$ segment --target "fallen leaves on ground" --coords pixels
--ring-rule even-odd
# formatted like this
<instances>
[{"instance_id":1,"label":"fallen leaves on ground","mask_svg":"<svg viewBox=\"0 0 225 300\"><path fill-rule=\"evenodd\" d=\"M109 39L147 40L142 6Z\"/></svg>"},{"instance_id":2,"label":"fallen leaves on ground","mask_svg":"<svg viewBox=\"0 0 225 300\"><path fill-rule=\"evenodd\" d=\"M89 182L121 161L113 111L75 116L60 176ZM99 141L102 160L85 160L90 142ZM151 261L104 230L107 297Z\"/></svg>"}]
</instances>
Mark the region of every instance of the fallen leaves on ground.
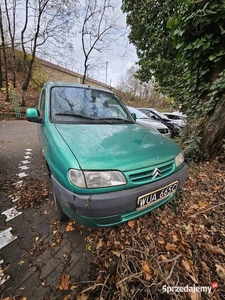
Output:
<instances>
[{"instance_id":1,"label":"fallen leaves on ground","mask_svg":"<svg viewBox=\"0 0 225 300\"><path fill-rule=\"evenodd\" d=\"M58 288L59 290L64 291L69 289L70 281L70 275L68 274L64 275L66 274L62 274Z\"/></svg>"},{"instance_id":2,"label":"fallen leaves on ground","mask_svg":"<svg viewBox=\"0 0 225 300\"><path fill-rule=\"evenodd\" d=\"M86 239L86 250L92 252L93 261L90 265L90 281L86 282L72 281L72 274L67 273L59 277L58 292L63 293L61 299L110 300L124 300L128 299L139 300L184 300L225 300L225 188L225 160L215 159L215 161L189 165L189 175L179 195L165 205L144 216L112 228L90 229L90 233ZM27 195L25 202L19 202L22 209L38 207L47 198L49 189L47 190L44 182L25 181L20 195ZM44 245L42 239L37 235L34 246L29 255L35 257L35 252L42 251L48 247L50 250L60 245L64 237L65 232L68 234L75 229L74 223L70 221L63 226L60 222L52 220L51 224L53 237L49 244ZM169 293L164 293L162 287L176 287L174 286L205 287L211 288L211 293L204 292L200 293L187 292ZM64 252L63 256L65 260L65 266L70 264L70 253Z\"/></svg>"},{"instance_id":3,"label":"fallen leaves on ground","mask_svg":"<svg viewBox=\"0 0 225 300\"><path fill-rule=\"evenodd\" d=\"M11 197L16 198L18 199L17 203L18 209L22 209L33 208L37 207L43 204L48 198L50 192L49 183L44 180L38 180L34 178L30 177L25 177L27 178L23 178L21 185L18 186L14 184L10 183L10 193Z\"/></svg>"},{"instance_id":4,"label":"fallen leaves on ground","mask_svg":"<svg viewBox=\"0 0 225 300\"><path fill-rule=\"evenodd\" d=\"M92 229L91 233L87 238L87 247L93 250L93 261L90 268L91 278L94 282L83 290L90 296L86 299L104 299L119 300L132 299L136 300L149 299L162 300L175 299L206 300L210 299L220 300L225 299L225 198L225 163L215 159L215 161L189 165L189 175L179 196L160 208L149 214L116 227L101 229ZM206 292L198 293L189 292L163 293L162 286L186 286L193 287L200 286L212 288L210 295Z\"/></svg>"}]
</instances>

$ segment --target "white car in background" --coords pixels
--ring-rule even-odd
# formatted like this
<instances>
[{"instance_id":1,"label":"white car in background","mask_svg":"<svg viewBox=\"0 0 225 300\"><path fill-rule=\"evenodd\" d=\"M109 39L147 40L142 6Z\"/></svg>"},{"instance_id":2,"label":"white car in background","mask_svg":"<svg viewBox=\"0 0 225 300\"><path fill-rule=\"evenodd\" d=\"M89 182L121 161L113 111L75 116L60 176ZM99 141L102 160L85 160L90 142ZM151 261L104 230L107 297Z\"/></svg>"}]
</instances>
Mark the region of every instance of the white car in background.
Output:
<instances>
[{"instance_id":1,"label":"white car in background","mask_svg":"<svg viewBox=\"0 0 225 300\"><path fill-rule=\"evenodd\" d=\"M173 121L173 122L177 123L180 127L185 127L186 123L186 118L188 117L184 114L180 112L164 112L163 114Z\"/></svg>"},{"instance_id":2,"label":"white car in background","mask_svg":"<svg viewBox=\"0 0 225 300\"><path fill-rule=\"evenodd\" d=\"M127 106L127 107L131 114L135 114L136 116L136 123L141 124L154 129L156 130L165 136L170 138L171 137L171 133L167 126L166 126L160 122L154 121L145 114L137 109L133 107L129 106Z\"/></svg>"}]
</instances>

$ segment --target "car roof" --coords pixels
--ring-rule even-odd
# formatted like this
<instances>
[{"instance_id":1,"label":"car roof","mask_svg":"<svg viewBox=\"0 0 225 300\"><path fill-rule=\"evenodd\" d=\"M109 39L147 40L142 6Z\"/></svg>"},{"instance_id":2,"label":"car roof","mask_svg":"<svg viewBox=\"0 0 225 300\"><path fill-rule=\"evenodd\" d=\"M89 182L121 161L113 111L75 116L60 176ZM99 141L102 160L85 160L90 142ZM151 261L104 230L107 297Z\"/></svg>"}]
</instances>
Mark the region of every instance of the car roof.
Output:
<instances>
[{"instance_id":1,"label":"car roof","mask_svg":"<svg viewBox=\"0 0 225 300\"><path fill-rule=\"evenodd\" d=\"M163 112L163 114L174 115L175 116L186 117L186 115L181 112Z\"/></svg>"},{"instance_id":2,"label":"car roof","mask_svg":"<svg viewBox=\"0 0 225 300\"><path fill-rule=\"evenodd\" d=\"M68 82L52 81L48 81L50 82L46 82L43 87L47 87L50 88L58 86L63 87L67 87L65 86L72 87L78 87L82 88L91 89L102 91L108 92L114 94L113 92L107 89L91 85L83 84L74 83Z\"/></svg>"}]
</instances>

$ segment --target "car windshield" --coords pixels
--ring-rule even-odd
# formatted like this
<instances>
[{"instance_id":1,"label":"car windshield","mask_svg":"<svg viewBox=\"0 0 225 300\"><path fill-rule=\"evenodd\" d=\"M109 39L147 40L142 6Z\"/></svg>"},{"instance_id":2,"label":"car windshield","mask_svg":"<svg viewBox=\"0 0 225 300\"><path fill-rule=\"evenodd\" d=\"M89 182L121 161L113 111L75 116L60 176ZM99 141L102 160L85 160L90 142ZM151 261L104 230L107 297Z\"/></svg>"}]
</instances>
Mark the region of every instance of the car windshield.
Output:
<instances>
[{"instance_id":1,"label":"car windshield","mask_svg":"<svg viewBox=\"0 0 225 300\"><path fill-rule=\"evenodd\" d=\"M138 109L143 112L149 117L152 119L159 120L161 121L162 119L165 120L169 121L170 119L165 115L160 112L153 109L143 108Z\"/></svg>"},{"instance_id":2,"label":"car windshield","mask_svg":"<svg viewBox=\"0 0 225 300\"><path fill-rule=\"evenodd\" d=\"M153 109L153 112L161 118L164 119L169 120L169 118L165 115L162 113L158 111L154 111Z\"/></svg>"},{"instance_id":3,"label":"car windshield","mask_svg":"<svg viewBox=\"0 0 225 300\"><path fill-rule=\"evenodd\" d=\"M125 106L120 100L117 96L109 92L91 88L76 87L70 86L59 86L51 88L51 118L52 122L59 123L97 123L116 123L127 122L134 123L134 122L130 114L127 110Z\"/></svg>"},{"instance_id":4,"label":"car windshield","mask_svg":"<svg viewBox=\"0 0 225 300\"><path fill-rule=\"evenodd\" d=\"M127 106L129 107L127 107L130 112L130 113L134 113L136 114L136 118L139 119L149 119L149 118L146 114L142 112L137 109L136 109L133 107Z\"/></svg>"}]
</instances>

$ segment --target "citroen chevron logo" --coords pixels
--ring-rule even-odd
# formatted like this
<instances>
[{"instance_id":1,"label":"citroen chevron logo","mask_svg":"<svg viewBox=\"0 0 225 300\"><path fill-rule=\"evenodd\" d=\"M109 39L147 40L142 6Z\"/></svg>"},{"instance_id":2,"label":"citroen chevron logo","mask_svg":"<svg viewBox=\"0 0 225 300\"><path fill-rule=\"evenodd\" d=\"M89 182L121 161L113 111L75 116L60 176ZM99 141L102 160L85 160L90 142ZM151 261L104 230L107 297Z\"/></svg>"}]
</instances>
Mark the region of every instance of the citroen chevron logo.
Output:
<instances>
[{"instance_id":1,"label":"citroen chevron logo","mask_svg":"<svg viewBox=\"0 0 225 300\"><path fill-rule=\"evenodd\" d=\"M161 171L157 168L155 168L152 174L154 180L157 176L161 176Z\"/></svg>"}]
</instances>

